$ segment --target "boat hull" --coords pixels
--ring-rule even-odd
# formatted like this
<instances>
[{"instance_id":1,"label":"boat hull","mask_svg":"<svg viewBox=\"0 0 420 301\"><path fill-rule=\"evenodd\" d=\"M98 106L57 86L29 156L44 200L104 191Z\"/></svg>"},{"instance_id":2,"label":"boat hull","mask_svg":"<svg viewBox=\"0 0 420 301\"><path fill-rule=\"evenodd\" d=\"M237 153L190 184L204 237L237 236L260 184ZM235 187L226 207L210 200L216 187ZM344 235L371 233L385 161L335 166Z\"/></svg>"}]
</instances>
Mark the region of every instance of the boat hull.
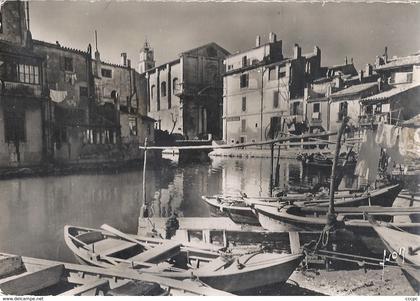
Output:
<instances>
[{"instance_id":1,"label":"boat hull","mask_svg":"<svg viewBox=\"0 0 420 301\"><path fill-rule=\"evenodd\" d=\"M201 272L198 270L192 273L202 281L213 288L231 293L243 291L274 284L286 282L293 272L301 262L303 258L302 254L293 255L289 254L287 260L282 260L277 263L270 262L259 268L252 268L248 270L246 267L242 270L231 272ZM163 273L162 276L168 277L179 280L187 279L191 277L191 274L183 273Z\"/></svg>"},{"instance_id":2,"label":"boat hull","mask_svg":"<svg viewBox=\"0 0 420 301\"><path fill-rule=\"evenodd\" d=\"M212 215L217 216L225 216L230 218L234 223L241 224L246 224L251 225L260 226L258 218L251 207L249 207L244 204L243 206L231 205L224 204L223 202L219 202L213 197L203 197L202 198L210 208Z\"/></svg>"}]
</instances>

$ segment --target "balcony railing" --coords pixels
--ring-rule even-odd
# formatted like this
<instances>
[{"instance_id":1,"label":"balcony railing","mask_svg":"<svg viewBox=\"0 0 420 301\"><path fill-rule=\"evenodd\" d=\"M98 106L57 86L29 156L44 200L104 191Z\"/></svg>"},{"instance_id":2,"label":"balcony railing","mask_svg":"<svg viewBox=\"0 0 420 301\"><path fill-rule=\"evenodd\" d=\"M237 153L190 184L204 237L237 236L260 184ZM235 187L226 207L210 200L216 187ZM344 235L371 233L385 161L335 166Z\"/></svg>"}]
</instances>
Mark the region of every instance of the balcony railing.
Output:
<instances>
[{"instance_id":1,"label":"balcony railing","mask_svg":"<svg viewBox=\"0 0 420 301\"><path fill-rule=\"evenodd\" d=\"M387 113L379 113L363 115L359 116L359 124L363 126L370 125L376 125L382 121L386 121L384 122L387 123L390 121L389 114L389 113L385 112Z\"/></svg>"},{"instance_id":2,"label":"balcony railing","mask_svg":"<svg viewBox=\"0 0 420 301\"><path fill-rule=\"evenodd\" d=\"M0 88L2 89L2 93L6 95L20 96L29 97L41 97L42 95L42 89L41 85L22 83L18 82L14 82L4 81L3 84L0 84Z\"/></svg>"}]
</instances>

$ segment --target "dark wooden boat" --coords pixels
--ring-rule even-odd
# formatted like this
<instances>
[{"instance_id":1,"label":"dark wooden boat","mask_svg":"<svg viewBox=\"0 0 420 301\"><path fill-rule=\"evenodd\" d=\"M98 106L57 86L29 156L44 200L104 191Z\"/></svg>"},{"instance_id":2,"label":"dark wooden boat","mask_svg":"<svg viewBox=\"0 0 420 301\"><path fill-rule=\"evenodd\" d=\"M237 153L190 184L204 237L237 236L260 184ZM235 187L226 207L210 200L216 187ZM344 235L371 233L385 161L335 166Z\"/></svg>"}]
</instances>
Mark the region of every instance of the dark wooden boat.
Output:
<instances>
[{"instance_id":1,"label":"dark wooden boat","mask_svg":"<svg viewBox=\"0 0 420 301\"><path fill-rule=\"evenodd\" d=\"M373 228L381 239L391 254L395 254L395 256L391 258L397 262L404 274L415 291L419 294L420 292L420 231L415 234L407 232L400 228L397 228L388 224L382 225L376 222L371 222Z\"/></svg>"},{"instance_id":2,"label":"dark wooden boat","mask_svg":"<svg viewBox=\"0 0 420 301\"><path fill-rule=\"evenodd\" d=\"M255 198L251 197L233 197L213 196L214 197L205 196L201 197L209 206L213 214L226 216L232 219L236 223L242 224L261 225L258 216L258 212L253 208L258 205L275 207L276 208L284 206L289 203L298 207L315 206L327 208L329 204L329 195L325 196L318 196L319 198L308 199L306 195L306 200L300 199L299 196L288 197L264 198L259 197ZM392 206L395 199L402 188L399 183L370 191L361 193L353 193L350 191L340 191L335 194L335 206L340 207L373 206L382 206L387 207Z\"/></svg>"},{"instance_id":3,"label":"dark wooden boat","mask_svg":"<svg viewBox=\"0 0 420 301\"><path fill-rule=\"evenodd\" d=\"M195 249L174 241L142 237L126 234L109 227L103 227L113 232L103 230L69 226L65 226L65 242L79 261L95 266L132 268L147 274L163 276L179 280L197 278L215 288L231 292L246 290L266 285L285 282L303 259L303 254L256 253L243 255L223 256L214 251Z\"/></svg>"},{"instance_id":4,"label":"dark wooden boat","mask_svg":"<svg viewBox=\"0 0 420 301\"><path fill-rule=\"evenodd\" d=\"M255 210L257 211L260 223L266 230L281 232L299 232L303 231L308 232L321 232L328 221L326 216L328 209L327 207L301 207L290 205L282 207L277 207L260 205L256 205ZM337 220L350 230L358 228L371 228L370 223L363 216L367 213L389 221L395 216L401 216L420 215L420 207L396 208L398 207L382 207L377 206L373 207L338 207L334 210L337 214ZM412 232L419 230L420 223L402 223L394 223L394 225Z\"/></svg>"},{"instance_id":5,"label":"dark wooden boat","mask_svg":"<svg viewBox=\"0 0 420 301\"><path fill-rule=\"evenodd\" d=\"M92 296L103 295L107 296L170 295L226 295L227 293L213 289L197 281L182 281L136 272L129 270L106 269L88 266L28 257L24 257L0 252L0 288L1 294L8 295L31 295L44 296L48 295L69 296Z\"/></svg>"},{"instance_id":6,"label":"dark wooden boat","mask_svg":"<svg viewBox=\"0 0 420 301\"><path fill-rule=\"evenodd\" d=\"M312 168L331 169L333 164L333 158L322 154L317 153L319 154L301 155L297 159L301 161L304 168ZM344 167L348 169L354 169L357 163L357 161L355 153L351 152L349 155L345 153L341 154L338 161L338 165L342 168Z\"/></svg>"}]
</instances>

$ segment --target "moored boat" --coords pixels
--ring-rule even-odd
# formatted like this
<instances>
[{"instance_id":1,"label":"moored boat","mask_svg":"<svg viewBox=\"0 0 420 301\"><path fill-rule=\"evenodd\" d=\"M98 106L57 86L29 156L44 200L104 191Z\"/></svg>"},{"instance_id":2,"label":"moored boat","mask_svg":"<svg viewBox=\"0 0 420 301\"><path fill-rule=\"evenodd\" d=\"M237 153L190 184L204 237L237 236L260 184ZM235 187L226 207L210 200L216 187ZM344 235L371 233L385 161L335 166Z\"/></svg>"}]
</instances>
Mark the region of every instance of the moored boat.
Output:
<instances>
[{"instance_id":1,"label":"moored boat","mask_svg":"<svg viewBox=\"0 0 420 301\"><path fill-rule=\"evenodd\" d=\"M163 295L226 295L227 293L213 289L197 281L182 281L146 274L139 273L129 270L105 269L83 265L19 256L0 252L0 290L3 295L34 295L41 296L48 295L71 296L87 296L104 295L108 296Z\"/></svg>"},{"instance_id":2,"label":"moored boat","mask_svg":"<svg viewBox=\"0 0 420 301\"><path fill-rule=\"evenodd\" d=\"M258 215L258 210L254 210L257 205L265 206L269 206L277 208L283 207L287 204L293 204L298 207L315 206L327 208L329 204L329 195L320 195L311 198L309 195L300 196L268 198L258 197L254 198L245 196L236 197L226 196L203 196L202 198L209 206L214 214L223 215L229 217L233 222L241 224L261 225L261 221ZM394 184L377 189L360 193L352 193L349 191L342 191L335 194L335 199L334 203L336 207L376 206L390 207L403 187L399 184Z\"/></svg>"},{"instance_id":3,"label":"moored boat","mask_svg":"<svg viewBox=\"0 0 420 301\"><path fill-rule=\"evenodd\" d=\"M384 225L371 221L373 228L381 239L391 254L389 257L396 261L400 267L413 289L419 294L420 292L420 232L415 233L409 233L401 229L388 224ZM383 264L386 264L385 260Z\"/></svg>"},{"instance_id":4,"label":"moored boat","mask_svg":"<svg viewBox=\"0 0 420 301\"><path fill-rule=\"evenodd\" d=\"M222 199L216 196L213 197L209 196L202 196L202 199L209 205L212 215L219 216L226 216L230 218L234 222L240 224L260 225L258 219L251 206L248 206L248 204L245 200L235 199L233 201L229 201L226 197L222 202Z\"/></svg>"},{"instance_id":5,"label":"moored boat","mask_svg":"<svg viewBox=\"0 0 420 301\"><path fill-rule=\"evenodd\" d=\"M256 252L252 254L235 255L229 254L220 254L214 251L195 249L170 240L144 238L115 231L110 232L105 230L65 226L65 239L66 243L79 260L90 265L105 267L116 267L131 268L146 274L157 275L179 280L197 278L216 289L233 292L255 288L264 285L285 282L302 260L303 254L285 254Z\"/></svg>"},{"instance_id":6,"label":"moored boat","mask_svg":"<svg viewBox=\"0 0 420 301\"><path fill-rule=\"evenodd\" d=\"M290 205L282 207L278 207L259 205L254 207L257 212L260 223L266 230L281 232L299 232L303 231L308 232L321 232L324 228L327 222L326 212L328 208L324 207L301 207ZM369 230L371 227L368 221L364 220L364 214L368 213L389 221L395 216L415 216L420 215L420 207L397 208L391 207L377 207L337 207L335 210L337 214L337 221L342 223L349 231L361 232L361 230ZM392 224L401 228L406 229L410 232L420 230L420 223L397 222Z\"/></svg>"}]
</instances>

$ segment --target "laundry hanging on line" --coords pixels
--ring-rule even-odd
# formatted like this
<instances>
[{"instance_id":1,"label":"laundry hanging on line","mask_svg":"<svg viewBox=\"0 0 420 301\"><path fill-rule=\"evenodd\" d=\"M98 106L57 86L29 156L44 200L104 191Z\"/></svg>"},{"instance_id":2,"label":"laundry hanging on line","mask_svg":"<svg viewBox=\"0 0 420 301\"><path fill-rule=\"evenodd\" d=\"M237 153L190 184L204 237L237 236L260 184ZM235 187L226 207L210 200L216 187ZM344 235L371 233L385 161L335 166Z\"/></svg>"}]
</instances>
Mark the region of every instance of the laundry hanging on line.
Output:
<instances>
[{"instance_id":1,"label":"laundry hanging on line","mask_svg":"<svg viewBox=\"0 0 420 301\"><path fill-rule=\"evenodd\" d=\"M62 91L54 90L50 89L50 98L53 102L60 103L64 101L67 96L67 91Z\"/></svg>"}]
</instances>

